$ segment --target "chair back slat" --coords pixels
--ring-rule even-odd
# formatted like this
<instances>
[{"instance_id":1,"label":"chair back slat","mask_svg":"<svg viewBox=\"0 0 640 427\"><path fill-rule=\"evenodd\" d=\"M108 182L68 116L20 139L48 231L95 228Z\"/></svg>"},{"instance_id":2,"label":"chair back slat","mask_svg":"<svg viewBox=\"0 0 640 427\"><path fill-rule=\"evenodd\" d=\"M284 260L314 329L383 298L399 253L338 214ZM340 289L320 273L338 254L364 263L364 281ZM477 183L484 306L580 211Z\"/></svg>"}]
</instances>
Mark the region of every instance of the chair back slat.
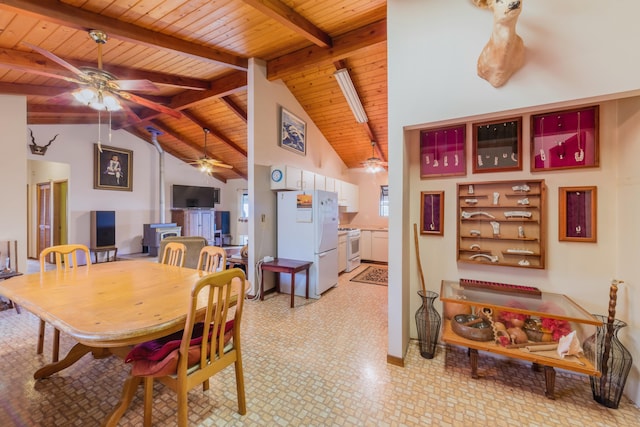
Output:
<instances>
[{"instance_id":1,"label":"chair back slat","mask_svg":"<svg viewBox=\"0 0 640 427\"><path fill-rule=\"evenodd\" d=\"M221 270L225 270L227 262L226 263L227 256L226 252L223 248L216 246L206 246L201 249L198 261L197 269L206 272L212 273Z\"/></svg>"},{"instance_id":2,"label":"chair back slat","mask_svg":"<svg viewBox=\"0 0 640 427\"><path fill-rule=\"evenodd\" d=\"M161 263L169 265L183 267L185 262L186 254L186 245L182 243L178 242L168 242L165 247L162 258Z\"/></svg>"},{"instance_id":3,"label":"chair back slat","mask_svg":"<svg viewBox=\"0 0 640 427\"><path fill-rule=\"evenodd\" d=\"M55 264L57 270L64 270L66 271L78 267L78 263L77 252L84 252L87 266L91 265L90 252L86 245L78 244L68 244L66 245L57 245L45 248L40 254L39 258L40 262L40 268L41 272L45 272L45 266L47 258L50 254L54 255Z\"/></svg>"}]
</instances>

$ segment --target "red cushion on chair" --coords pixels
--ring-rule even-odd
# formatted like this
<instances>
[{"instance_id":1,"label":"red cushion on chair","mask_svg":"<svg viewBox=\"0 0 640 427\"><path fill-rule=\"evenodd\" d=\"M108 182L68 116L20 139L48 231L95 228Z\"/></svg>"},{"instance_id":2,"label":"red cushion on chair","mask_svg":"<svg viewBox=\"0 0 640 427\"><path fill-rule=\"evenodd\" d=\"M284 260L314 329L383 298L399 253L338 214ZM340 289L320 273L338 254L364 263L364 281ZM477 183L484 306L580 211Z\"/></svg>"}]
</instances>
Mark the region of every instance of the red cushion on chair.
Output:
<instances>
[{"instance_id":1,"label":"red cushion on chair","mask_svg":"<svg viewBox=\"0 0 640 427\"><path fill-rule=\"evenodd\" d=\"M176 372L177 363L179 355L179 349L182 337L183 331L180 331L168 336L136 345L129 353L125 359L125 363L129 363L133 362L132 375L137 376L163 376ZM204 328L203 323L197 323L194 327L190 342L189 357L189 365L196 363L199 358L200 343L202 342L202 335ZM230 319L225 325L225 345L231 338L234 322Z\"/></svg>"}]
</instances>

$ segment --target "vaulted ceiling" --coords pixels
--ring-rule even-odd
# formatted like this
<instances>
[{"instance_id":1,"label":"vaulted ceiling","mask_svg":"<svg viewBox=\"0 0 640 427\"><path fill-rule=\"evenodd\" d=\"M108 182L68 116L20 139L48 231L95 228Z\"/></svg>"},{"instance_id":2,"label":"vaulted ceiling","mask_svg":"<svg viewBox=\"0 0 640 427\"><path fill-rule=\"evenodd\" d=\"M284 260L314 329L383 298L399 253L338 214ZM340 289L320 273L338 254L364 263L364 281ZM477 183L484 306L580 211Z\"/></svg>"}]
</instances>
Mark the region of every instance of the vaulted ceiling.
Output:
<instances>
[{"instance_id":1,"label":"vaulted ceiling","mask_svg":"<svg viewBox=\"0 0 640 427\"><path fill-rule=\"evenodd\" d=\"M145 79L156 83L154 90L122 92L128 99L125 112L113 112L112 129L123 129L150 142L149 125L163 132L157 139L168 153L187 161L203 156L204 128L208 128L207 155L234 167L214 169L213 176L223 181L247 177L247 66L249 57L267 61L267 79L283 81L348 167L357 168L372 152L371 141L375 141L376 156L386 161L387 147L387 93L386 0L23 0L0 0L0 93L27 95L28 124L75 124L98 123L97 111L76 102L70 93L79 86L72 69L99 68L99 50L103 68L120 80ZM357 123L333 75L338 68L348 68L369 120L366 124ZM92 28L106 32L109 40L100 46L87 34ZM104 124L109 118L103 112L101 119Z\"/></svg>"}]
</instances>

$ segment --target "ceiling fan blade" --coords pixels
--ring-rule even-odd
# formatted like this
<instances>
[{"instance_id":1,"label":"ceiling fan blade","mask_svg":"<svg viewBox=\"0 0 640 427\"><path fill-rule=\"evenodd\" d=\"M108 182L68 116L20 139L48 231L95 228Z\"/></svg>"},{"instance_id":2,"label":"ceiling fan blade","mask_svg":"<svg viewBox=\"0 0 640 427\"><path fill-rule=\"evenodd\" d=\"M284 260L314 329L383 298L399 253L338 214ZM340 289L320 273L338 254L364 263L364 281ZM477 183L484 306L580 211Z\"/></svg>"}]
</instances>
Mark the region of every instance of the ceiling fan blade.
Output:
<instances>
[{"instance_id":1,"label":"ceiling fan blade","mask_svg":"<svg viewBox=\"0 0 640 427\"><path fill-rule=\"evenodd\" d=\"M184 89L193 90L206 90L205 88L187 85L175 84L166 83L152 82L152 83L158 87L160 86L164 86L174 88Z\"/></svg>"},{"instance_id":2,"label":"ceiling fan blade","mask_svg":"<svg viewBox=\"0 0 640 427\"><path fill-rule=\"evenodd\" d=\"M84 80L88 80L89 78L84 72L61 58L50 52L37 46L31 44L26 42L22 42L22 44L32 49L70 71L79 76Z\"/></svg>"},{"instance_id":3,"label":"ceiling fan blade","mask_svg":"<svg viewBox=\"0 0 640 427\"><path fill-rule=\"evenodd\" d=\"M117 79L111 81L116 84L119 89L127 91L155 91L160 88L153 82L149 80L144 79L132 80L122 80Z\"/></svg>"},{"instance_id":4,"label":"ceiling fan blade","mask_svg":"<svg viewBox=\"0 0 640 427\"><path fill-rule=\"evenodd\" d=\"M178 111L157 103L131 93L122 91L114 92L124 99L141 105L159 112L167 114L175 118L181 118L182 114Z\"/></svg>"},{"instance_id":5,"label":"ceiling fan blade","mask_svg":"<svg viewBox=\"0 0 640 427\"><path fill-rule=\"evenodd\" d=\"M205 161L208 163L212 166L215 167L227 168L230 169L234 167L221 161L214 159L213 159L210 158Z\"/></svg>"},{"instance_id":6,"label":"ceiling fan blade","mask_svg":"<svg viewBox=\"0 0 640 427\"><path fill-rule=\"evenodd\" d=\"M28 73L40 75L51 78L63 80L72 83L81 85L87 82L70 77L54 73L43 71L33 69L29 68L12 65L11 68L15 69L19 69L23 71Z\"/></svg>"},{"instance_id":7,"label":"ceiling fan blade","mask_svg":"<svg viewBox=\"0 0 640 427\"><path fill-rule=\"evenodd\" d=\"M130 123L139 123L142 121L138 115L125 103L120 103L126 115L127 119Z\"/></svg>"}]
</instances>

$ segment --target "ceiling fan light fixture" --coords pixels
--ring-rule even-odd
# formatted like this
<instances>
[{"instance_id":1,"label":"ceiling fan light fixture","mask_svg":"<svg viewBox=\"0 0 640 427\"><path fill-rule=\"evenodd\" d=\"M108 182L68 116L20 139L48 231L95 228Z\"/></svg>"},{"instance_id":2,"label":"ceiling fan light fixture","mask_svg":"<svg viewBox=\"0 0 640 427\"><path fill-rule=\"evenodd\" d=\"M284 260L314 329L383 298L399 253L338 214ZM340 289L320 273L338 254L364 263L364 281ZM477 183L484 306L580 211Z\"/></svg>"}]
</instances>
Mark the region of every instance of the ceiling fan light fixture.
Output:
<instances>
[{"instance_id":1,"label":"ceiling fan light fixture","mask_svg":"<svg viewBox=\"0 0 640 427\"><path fill-rule=\"evenodd\" d=\"M94 88L82 88L72 92L73 97L79 102L93 109L101 111L118 111L122 109L122 107L117 99L111 93L104 93Z\"/></svg>"},{"instance_id":2,"label":"ceiling fan light fixture","mask_svg":"<svg viewBox=\"0 0 640 427\"><path fill-rule=\"evenodd\" d=\"M368 118L358 95L348 72L348 71L345 67L334 72L334 75L346 99L348 104L352 111L358 123L364 123L368 122Z\"/></svg>"}]
</instances>

